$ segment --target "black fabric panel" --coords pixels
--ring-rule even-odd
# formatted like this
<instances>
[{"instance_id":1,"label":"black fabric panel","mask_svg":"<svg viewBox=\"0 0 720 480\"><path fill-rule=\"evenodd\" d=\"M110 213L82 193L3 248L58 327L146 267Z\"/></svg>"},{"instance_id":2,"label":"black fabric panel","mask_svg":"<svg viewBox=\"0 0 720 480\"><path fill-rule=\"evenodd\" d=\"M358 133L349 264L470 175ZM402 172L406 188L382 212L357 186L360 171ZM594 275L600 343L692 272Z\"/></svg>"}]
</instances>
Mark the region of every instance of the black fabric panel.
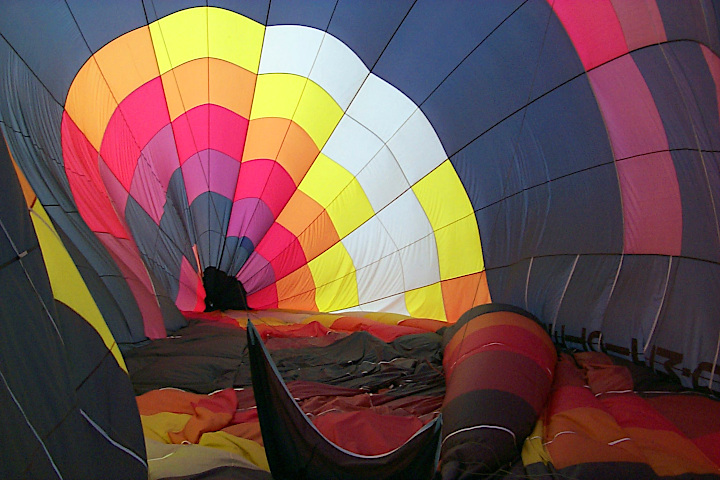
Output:
<instances>
[{"instance_id":1,"label":"black fabric panel","mask_svg":"<svg viewBox=\"0 0 720 480\"><path fill-rule=\"evenodd\" d=\"M478 475L491 473L519 456L522 443L527 435L531 432L536 420L536 414L531 406L521 398L509 393L495 390L477 390L458 396L442 408L443 420L443 440L440 471L443 479L468 478ZM500 426L515 432L517 441L509 432L495 428L471 428L479 425Z\"/></svg>"},{"instance_id":2,"label":"black fabric panel","mask_svg":"<svg viewBox=\"0 0 720 480\"><path fill-rule=\"evenodd\" d=\"M273 480L272 474L264 470L251 469L237 466L221 466L197 474L169 477L163 477L163 480Z\"/></svg>"},{"instance_id":3,"label":"black fabric panel","mask_svg":"<svg viewBox=\"0 0 720 480\"><path fill-rule=\"evenodd\" d=\"M400 447L383 455L371 456L360 456L340 449L329 441L315 428L289 392L254 326L249 321L247 331L253 387L266 454L272 475L276 480L331 479L341 478L347 480L372 478L377 479L416 480L431 479L435 474L439 452L442 421L440 416L427 424Z\"/></svg>"},{"instance_id":4,"label":"black fabric panel","mask_svg":"<svg viewBox=\"0 0 720 480\"><path fill-rule=\"evenodd\" d=\"M78 398L78 406L115 441L131 451L139 458L145 459L145 444L136 401L130 380L126 372L120 368L115 359L93 327L69 307L56 300L55 304L64 338L72 385Z\"/></svg>"}]
</instances>

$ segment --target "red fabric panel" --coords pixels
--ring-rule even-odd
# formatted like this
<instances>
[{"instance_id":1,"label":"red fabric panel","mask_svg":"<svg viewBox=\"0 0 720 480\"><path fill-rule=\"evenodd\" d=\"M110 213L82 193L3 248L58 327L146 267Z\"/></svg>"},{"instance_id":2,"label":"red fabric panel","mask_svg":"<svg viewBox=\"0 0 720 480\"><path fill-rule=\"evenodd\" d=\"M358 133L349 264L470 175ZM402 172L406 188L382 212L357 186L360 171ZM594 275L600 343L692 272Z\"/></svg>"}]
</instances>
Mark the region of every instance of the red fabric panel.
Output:
<instances>
[{"instance_id":1,"label":"red fabric panel","mask_svg":"<svg viewBox=\"0 0 720 480\"><path fill-rule=\"evenodd\" d=\"M254 309L271 309L278 308L278 298L276 284L273 283L256 292L252 292L248 291L248 305Z\"/></svg>"},{"instance_id":2,"label":"red fabric panel","mask_svg":"<svg viewBox=\"0 0 720 480\"><path fill-rule=\"evenodd\" d=\"M129 238L128 234L118 218L107 194L97 166L98 160L98 153L67 114L63 113L62 125L63 157L65 164L65 170L74 200L81 215L92 231L97 232L106 232L118 238Z\"/></svg>"},{"instance_id":3,"label":"red fabric panel","mask_svg":"<svg viewBox=\"0 0 720 480\"><path fill-rule=\"evenodd\" d=\"M610 0L595 0L588 2L579 2L575 0L548 0L553 9L562 23L576 50L586 70L589 70L610 60L618 57L628 52L622 28Z\"/></svg>"},{"instance_id":4,"label":"red fabric panel","mask_svg":"<svg viewBox=\"0 0 720 480\"><path fill-rule=\"evenodd\" d=\"M330 330L318 322L314 321L306 324L275 326L260 324L255 325L258 332L264 341L271 337L280 338L322 337L328 334Z\"/></svg>"},{"instance_id":5,"label":"red fabric panel","mask_svg":"<svg viewBox=\"0 0 720 480\"><path fill-rule=\"evenodd\" d=\"M443 321L433 319L423 318L409 318L398 322L398 325L422 329L431 332L436 332L441 328L451 325L450 323Z\"/></svg>"},{"instance_id":6,"label":"red fabric panel","mask_svg":"<svg viewBox=\"0 0 720 480\"><path fill-rule=\"evenodd\" d=\"M483 351L470 356L448 378L444 404L448 404L454 399L463 394L471 391L488 389L504 391L515 395L525 400L538 414L545 404L547 395L550 389L552 378L534 361L520 354L504 351Z\"/></svg>"},{"instance_id":7,"label":"red fabric panel","mask_svg":"<svg viewBox=\"0 0 720 480\"><path fill-rule=\"evenodd\" d=\"M281 278L291 273L307 263L302 247L294 234L278 223L273 223L270 228L254 251L269 261L277 278Z\"/></svg>"},{"instance_id":8,"label":"red fabric panel","mask_svg":"<svg viewBox=\"0 0 720 480\"><path fill-rule=\"evenodd\" d=\"M422 333L427 333L426 331L418 328L381 323L370 319L358 317L347 317L341 317L333 322L331 328L335 330L348 331L365 331L388 343L404 335Z\"/></svg>"},{"instance_id":9,"label":"red fabric panel","mask_svg":"<svg viewBox=\"0 0 720 480\"><path fill-rule=\"evenodd\" d=\"M424 425L418 418L403 416L379 415L370 411L357 411L355 412L329 412L313 419L313 423L324 436L337 445L350 451L364 455L379 455L398 448Z\"/></svg>"},{"instance_id":10,"label":"red fabric panel","mask_svg":"<svg viewBox=\"0 0 720 480\"><path fill-rule=\"evenodd\" d=\"M543 340L526 329L511 325L492 325L478 330L466 336L458 347L448 355L447 349L443 363L446 370L446 376L451 376L454 369L465 360L479 352L500 350L516 353L524 356L535 362L544 370L547 377L551 378L556 359L555 351L549 351Z\"/></svg>"}]
</instances>

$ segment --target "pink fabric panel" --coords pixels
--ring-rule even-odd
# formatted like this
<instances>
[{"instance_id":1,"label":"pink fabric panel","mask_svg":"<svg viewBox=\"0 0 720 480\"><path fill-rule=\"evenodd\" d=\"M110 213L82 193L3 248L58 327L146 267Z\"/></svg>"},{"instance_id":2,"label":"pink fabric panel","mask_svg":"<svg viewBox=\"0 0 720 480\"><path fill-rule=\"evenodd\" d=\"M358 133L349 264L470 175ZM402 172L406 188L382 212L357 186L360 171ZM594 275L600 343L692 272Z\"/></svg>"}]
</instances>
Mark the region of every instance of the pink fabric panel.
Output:
<instances>
[{"instance_id":1,"label":"pink fabric panel","mask_svg":"<svg viewBox=\"0 0 720 480\"><path fill-rule=\"evenodd\" d=\"M589 73L589 79L607 127L615 157L618 160L657 151L668 150L668 143L663 124L653 98L642 75L631 56L625 56Z\"/></svg>"},{"instance_id":2,"label":"pink fabric panel","mask_svg":"<svg viewBox=\"0 0 720 480\"><path fill-rule=\"evenodd\" d=\"M574 0L548 0L563 25L575 48L586 70L588 71L628 52L628 48L624 38L623 31L612 4L609 0L578 1Z\"/></svg>"},{"instance_id":3,"label":"pink fabric panel","mask_svg":"<svg viewBox=\"0 0 720 480\"><path fill-rule=\"evenodd\" d=\"M620 180L624 215L624 252L632 254L653 254L680 255L682 242L682 210L677 179L672 158L669 152L660 152L617 162L617 169Z\"/></svg>"},{"instance_id":4,"label":"pink fabric panel","mask_svg":"<svg viewBox=\"0 0 720 480\"><path fill-rule=\"evenodd\" d=\"M237 276L242 283L248 293L258 291L276 282L276 277L269 261L255 251L251 254L246 262Z\"/></svg>"},{"instance_id":5,"label":"pink fabric panel","mask_svg":"<svg viewBox=\"0 0 720 480\"><path fill-rule=\"evenodd\" d=\"M233 200L245 198L260 198L267 204L276 219L296 189L294 181L284 168L274 160L261 159L243 162L241 166L241 173L238 179Z\"/></svg>"},{"instance_id":6,"label":"pink fabric panel","mask_svg":"<svg viewBox=\"0 0 720 480\"><path fill-rule=\"evenodd\" d=\"M307 261L302 248L294 234L281 225L274 223L255 250L259 254L270 261L277 278L281 278L296 270L307 263Z\"/></svg>"},{"instance_id":7,"label":"pink fabric panel","mask_svg":"<svg viewBox=\"0 0 720 480\"><path fill-rule=\"evenodd\" d=\"M179 309L185 311L203 311L205 307L204 302L205 294L202 285L202 279L184 256L181 261L179 289L175 302Z\"/></svg>"},{"instance_id":8,"label":"pink fabric panel","mask_svg":"<svg viewBox=\"0 0 720 480\"><path fill-rule=\"evenodd\" d=\"M258 309L265 309L278 308L277 288L274 283L265 288L253 293L248 292L248 304L251 308Z\"/></svg>"},{"instance_id":9,"label":"pink fabric panel","mask_svg":"<svg viewBox=\"0 0 720 480\"><path fill-rule=\"evenodd\" d=\"M210 148L221 152L239 161L242 159L249 121L230 110L223 107L215 105L210 105L210 123L212 127L210 131Z\"/></svg>"},{"instance_id":10,"label":"pink fabric panel","mask_svg":"<svg viewBox=\"0 0 720 480\"><path fill-rule=\"evenodd\" d=\"M65 170L72 193L79 212L91 230L95 232L105 232L120 238L127 238L128 234L116 215L98 168L98 153L68 115L64 112L62 122L62 145Z\"/></svg>"},{"instance_id":11,"label":"pink fabric panel","mask_svg":"<svg viewBox=\"0 0 720 480\"><path fill-rule=\"evenodd\" d=\"M151 282L146 269L140 258L137 247L132 239L119 239L107 234L99 234L98 237L106 248L116 263L127 282L139 307L143 319L145 334L150 338L164 338L166 334L161 311L157 302Z\"/></svg>"},{"instance_id":12,"label":"pink fabric panel","mask_svg":"<svg viewBox=\"0 0 720 480\"><path fill-rule=\"evenodd\" d=\"M668 151L668 143L663 124L653 98L639 70L630 56L625 56L587 73L607 127L617 166L623 202L624 224L624 253L646 253L676 255L680 253L682 234L682 212L678 182L672 158Z\"/></svg>"},{"instance_id":13,"label":"pink fabric panel","mask_svg":"<svg viewBox=\"0 0 720 480\"><path fill-rule=\"evenodd\" d=\"M101 146L100 154L111 171L126 191L129 191L137 162L140 155L140 148L136 141L128 124L118 108L112 116L104 135Z\"/></svg>"},{"instance_id":14,"label":"pink fabric panel","mask_svg":"<svg viewBox=\"0 0 720 480\"><path fill-rule=\"evenodd\" d=\"M156 77L136 90L120 103L119 108L125 121L129 126L135 142L140 149L144 148L147 144L157 133L161 129L170 122L168 110L160 77Z\"/></svg>"},{"instance_id":15,"label":"pink fabric panel","mask_svg":"<svg viewBox=\"0 0 720 480\"><path fill-rule=\"evenodd\" d=\"M612 4L616 12L624 33L628 48L631 51L648 45L660 43L667 40L662 18L655 0L637 0L633 1L621 0L612 0Z\"/></svg>"},{"instance_id":16,"label":"pink fabric panel","mask_svg":"<svg viewBox=\"0 0 720 480\"><path fill-rule=\"evenodd\" d=\"M718 105L720 105L720 59L710 50L705 46L701 44L701 49L704 57L708 65L711 74L714 80L716 90L716 94Z\"/></svg>"},{"instance_id":17,"label":"pink fabric panel","mask_svg":"<svg viewBox=\"0 0 720 480\"><path fill-rule=\"evenodd\" d=\"M220 106L204 104L196 107L175 119L172 123L180 162L182 164L195 153L208 149L217 150L238 160L242 157L248 124L248 120Z\"/></svg>"}]
</instances>

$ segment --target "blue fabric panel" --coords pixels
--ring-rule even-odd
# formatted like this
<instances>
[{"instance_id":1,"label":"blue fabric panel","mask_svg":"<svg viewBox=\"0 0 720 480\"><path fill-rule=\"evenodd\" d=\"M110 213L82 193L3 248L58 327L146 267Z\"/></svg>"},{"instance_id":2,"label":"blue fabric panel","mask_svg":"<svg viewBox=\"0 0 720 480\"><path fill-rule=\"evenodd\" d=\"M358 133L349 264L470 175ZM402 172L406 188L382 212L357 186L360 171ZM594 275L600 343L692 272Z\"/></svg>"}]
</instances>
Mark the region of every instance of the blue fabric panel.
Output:
<instances>
[{"instance_id":1,"label":"blue fabric panel","mask_svg":"<svg viewBox=\"0 0 720 480\"><path fill-rule=\"evenodd\" d=\"M585 339L590 332L601 329L605 316L607 305L615 283L622 255L581 255L577 260L558 311L555 323L555 338L562 339L562 334L582 338L582 329L586 330ZM554 277L547 277L543 279L539 272L533 272L533 278L538 274L538 281L547 280Z\"/></svg>"},{"instance_id":2,"label":"blue fabric panel","mask_svg":"<svg viewBox=\"0 0 720 480\"><path fill-rule=\"evenodd\" d=\"M270 0L213 0L208 2L208 5L233 11L253 20L263 25L266 25Z\"/></svg>"},{"instance_id":3,"label":"blue fabric panel","mask_svg":"<svg viewBox=\"0 0 720 480\"><path fill-rule=\"evenodd\" d=\"M710 0L691 0L679 2L672 0L656 0L663 22L666 36L669 41L676 40L691 39L708 46L715 52L720 52L720 44L718 40L718 10L717 3Z\"/></svg>"},{"instance_id":4,"label":"blue fabric panel","mask_svg":"<svg viewBox=\"0 0 720 480\"><path fill-rule=\"evenodd\" d=\"M677 42L658 48L646 48L633 53L633 58L641 72L653 97L667 134L670 149L690 148L695 149L720 150L720 121L715 84L699 45L691 42Z\"/></svg>"},{"instance_id":5,"label":"blue fabric panel","mask_svg":"<svg viewBox=\"0 0 720 480\"><path fill-rule=\"evenodd\" d=\"M80 34L72 15L63 1L53 0L44 2L7 2L3 4L3 11L0 17L0 31L3 37L12 47L52 96L57 103L63 104L69 87L74 77L90 53Z\"/></svg>"},{"instance_id":6,"label":"blue fabric panel","mask_svg":"<svg viewBox=\"0 0 720 480\"><path fill-rule=\"evenodd\" d=\"M225 254L225 239L232 206L232 200L213 192L206 192L197 197L190 206L191 213L196 232L198 256L203 270L207 267L220 265Z\"/></svg>"},{"instance_id":7,"label":"blue fabric panel","mask_svg":"<svg viewBox=\"0 0 720 480\"><path fill-rule=\"evenodd\" d=\"M701 362L712 363L716 357L720 331L720 316L707 312L717 312L717 300L720 296L720 264L684 258L673 259L675 268L658 321L657 328L645 357L647 363L653 363L654 369L665 372L671 370L686 384L690 382L692 373L697 370ZM716 368L713 390L719 392L720 372ZM702 372L700 386L708 386L709 371ZM681 362L671 368L666 365L669 356ZM675 353L664 352L658 348Z\"/></svg>"},{"instance_id":8,"label":"blue fabric panel","mask_svg":"<svg viewBox=\"0 0 720 480\"><path fill-rule=\"evenodd\" d=\"M226 254L223 256L222 261L218 267L222 271L226 272L230 275L236 276L255 248L252 242L249 238L244 236L240 238L233 236L228 236L225 241L225 248Z\"/></svg>"},{"instance_id":9,"label":"blue fabric panel","mask_svg":"<svg viewBox=\"0 0 720 480\"><path fill-rule=\"evenodd\" d=\"M267 26L286 24L303 25L326 31L334 10L336 2L335 0L314 0L311 2L300 2L293 0L273 0L270 4Z\"/></svg>"},{"instance_id":10,"label":"blue fabric panel","mask_svg":"<svg viewBox=\"0 0 720 480\"><path fill-rule=\"evenodd\" d=\"M526 282L530 263L530 259L523 259L511 265L497 267L487 268L487 278L490 294L493 302L519 306L525 305L526 287Z\"/></svg>"},{"instance_id":11,"label":"blue fabric panel","mask_svg":"<svg viewBox=\"0 0 720 480\"><path fill-rule=\"evenodd\" d=\"M91 51L95 52L114 39L126 33L146 24L146 17L142 2L122 0L67 0L70 10L78 25L83 38L89 46Z\"/></svg>"},{"instance_id":12,"label":"blue fabric panel","mask_svg":"<svg viewBox=\"0 0 720 480\"><path fill-rule=\"evenodd\" d=\"M448 2L441 5L435 1L421 0L414 4L407 17L391 40L373 72L377 75L398 87L417 104L421 104L430 94L501 22L513 12L521 2L517 0L501 2L487 2L481 9L471 2Z\"/></svg>"},{"instance_id":13,"label":"blue fabric panel","mask_svg":"<svg viewBox=\"0 0 720 480\"><path fill-rule=\"evenodd\" d=\"M578 61L575 51L568 41L552 45L543 42L544 37L556 20L549 16L548 5L540 1L527 3L503 23L464 61L452 73L424 103L422 109L435 127L449 156L453 155L475 139L525 106L529 100L544 93L537 86L544 85L547 89L553 81L548 79L541 82L537 80L544 72L539 70L540 66L546 71L565 72L567 76L557 73L551 74L558 84L574 78L578 71ZM545 65L559 59L566 60L550 69ZM562 38L559 33L553 33L555 37ZM537 60L546 56L548 60Z\"/></svg>"},{"instance_id":14,"label":"blue fabric panel","mask_svg":"<svg viewBox=\"0 0 720 480\"><path fill-rule=\"evenodd\" d=\"M577 259L577 255L553 255L553 256L533 258L529 268L529 275L524 279L517 279L518 282L525 282L527 286L526 300L524 308L533 313L545 323L552 325L556 320L560 309L565 300L567 282L572 280L575 274L574 267Z\"/></svg>"},{"instance_id":15,"label":"blue fabric panel","mask_svg":"<svg viewBox=\"0 0 720 480\"><path fill-rule=\"evenodd\" d=\"M336 8L329 27L327 31L344 43L355 52L368 68L372 70L378 59L383 53L411 6L412 0L398 0L390 2L382 0L372 0L359 2L355 0L340 0Z\"/></svg>"},{"instance_id":16,"label":"blue fabric panel","mask_svg":"<svg viewBox=\"0 0 720 480\"><path fill-rule=\"evenodd\" d=\"M716 263L720 262L720 229L718 225L720 213L720 152L705 152L683 150L671 152L677 176L683 212L682 219L682 255L688 257L711 261Z\"/></svg>"},{"instance_id":17,"label":"blue fabric panel","mask_svg":"<svg viewBox=\"0 0 720 480\"><path fill-rule=\"evenodd\" d=\"M181 10L194 7L206 6L206 2L202 0L142 0L143 5L147 19L148 24Z\"/></svg>"}]
</instances>

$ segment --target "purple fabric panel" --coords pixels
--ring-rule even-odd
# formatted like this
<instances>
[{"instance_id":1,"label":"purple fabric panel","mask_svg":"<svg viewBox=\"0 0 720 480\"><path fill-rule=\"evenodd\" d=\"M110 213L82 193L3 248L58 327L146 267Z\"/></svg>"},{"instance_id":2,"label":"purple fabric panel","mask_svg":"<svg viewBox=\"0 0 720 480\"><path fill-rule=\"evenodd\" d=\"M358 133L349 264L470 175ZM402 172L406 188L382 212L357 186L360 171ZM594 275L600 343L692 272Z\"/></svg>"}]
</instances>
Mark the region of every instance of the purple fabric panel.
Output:
<instances>
[{"instance_id":1,"label":"purple fabric panel","mask_svg":"<svg viewBox=\"0 0 720 480\"><path fill-rule=\"evenodd\" d=\"M682 213L678 182L673 161L668 151L668 143L663 124L653 98L638 68L630 56L625 56L587 73L605 121L616 161L623 202L624 232L624 252L675 255L680 254L682 235Z\"/></svg>"},{"instance_id":2,"label":"purple fabric panel","mask_svg":"<svg viewBox=\"0 0 720 480\"><path fill-rule=\"evenodd\" d=\"M176 171L179 166L179 160L171 123L164 127L150 140L141 153L144 158L152 165L156 176L166 192L172 175Z\"/></svg>"},{"instance_id":3,"label":"purple fabric panel","mask_svg":"<svg viewBox=\"0 0 720 480\"><path fill-rule=\"evenodd\" d=\"M232 210L228 226L227 236L247 237L252 241L253 245L258 245L270 227L274 223L275 219L269 207L259 199L255 198L243 198L233 203Z\"/></svg>"},{"instance_id":4,"label":"purple fabric panel","mask_svg":"<svg viewBox=\"0 0 720 480\"><path fill-rule=\"evenodd\" d=\"M214 150L204 150L191 156L182 166L183 177L185 182L188 199L190 205L200 195L205 192L210 191L217 193L229 199L233 199L240 165L238 161L227 155Z\"/></svg>"},{"instance_id":5,"label":"purple fabric panel","mask_svg":"<svg viewBox=\"0 0 720 480\"><path fill-rule=\"evenodd\" d=\"M166 190L159 182L152 167L142 155L138 162L130 189L130 194L153 220L158 226L164 211L164 207L166 199Z\"/></svg>"},{"instance_id":6,"label":"purple fabric panel","mask_svg":"<svg viewBox=\"0 0 720 480\"><path fill-rule=\"evenodd\" d=\"M268 260L263 257L256 252L253 252L239 273L238 278L242 283L248 294L258 291L272 284L276 281L274 270Z\"/></svg>"}]
</instances>

